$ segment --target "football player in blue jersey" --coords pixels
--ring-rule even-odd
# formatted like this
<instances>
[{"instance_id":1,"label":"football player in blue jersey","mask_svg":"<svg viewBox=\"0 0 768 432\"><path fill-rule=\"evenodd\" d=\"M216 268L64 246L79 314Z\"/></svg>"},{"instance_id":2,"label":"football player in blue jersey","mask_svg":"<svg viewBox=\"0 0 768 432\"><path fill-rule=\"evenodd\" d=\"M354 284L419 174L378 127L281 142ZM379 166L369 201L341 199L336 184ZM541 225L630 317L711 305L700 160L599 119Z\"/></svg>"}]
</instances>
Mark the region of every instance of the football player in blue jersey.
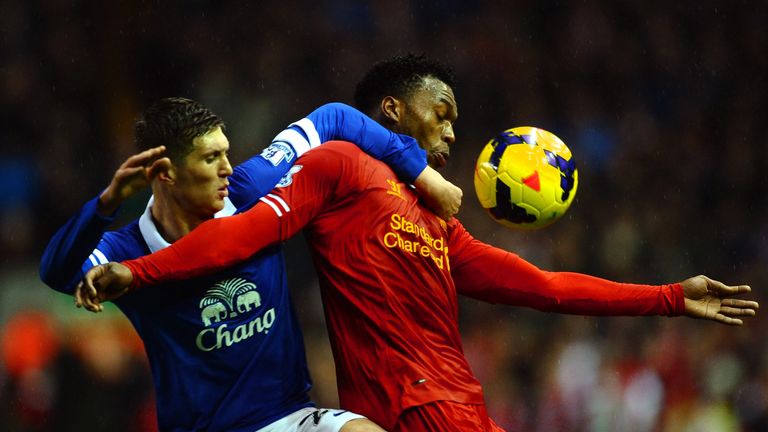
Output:
<instances>
[{"instance_id":1,"label":"football player in blue jersey","mask_svg":"<svg viewBox=\"0 0 768 432\"><path fill-rule=\"evenodd\" d=\"M229 145L222 120L199 103L183 98L162 99L146 110L135 124L135 140L143 151L127 159L116 171L109 187L88 203L53 236L41 259L41 280L56 290L79 297L76 286L87 270L98 264L136 258L167 247L206 220L231 215L249 208L281 181L289 183L291 174L302 167L293 165L298 156L325 141L339 139L355 142L365 151L391 165L402 179L414 184L437 213L448 219L457 212L462 192L426 165L424 154L414 139L392 133L350 107L339 103L325 105L280 133L264 151L233 169L228 159ZM158 421L161 431L277 431L358 432L383 430L366 418L346 411L316 408L308 396L311 384L305 357L302 335L290 301L283 258L279 246L257 254L245 262L211 277L189 279L151 290L134 292L114 301L118 308L127 316L144 342L155 386ZM106 231L123 201L149 186L153 194L142 217L115 231Z\"/></svg>"}]
</instances>

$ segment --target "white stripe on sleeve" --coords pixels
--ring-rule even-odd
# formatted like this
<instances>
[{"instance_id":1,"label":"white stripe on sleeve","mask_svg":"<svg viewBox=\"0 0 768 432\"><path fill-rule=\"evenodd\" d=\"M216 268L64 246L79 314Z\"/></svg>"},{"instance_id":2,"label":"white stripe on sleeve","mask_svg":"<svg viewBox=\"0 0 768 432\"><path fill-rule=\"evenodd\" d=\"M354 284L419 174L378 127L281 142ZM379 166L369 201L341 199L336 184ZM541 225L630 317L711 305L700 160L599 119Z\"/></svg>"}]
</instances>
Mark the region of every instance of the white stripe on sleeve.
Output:
<instances>
[{"instance_id":1,"label":"white stripe on sleeve","mask_svg":"<svg viewBox=\"0 0 768 432\"><path fill-rule=\"evenodd\" d=\"M276 136L271 142L285 142L289 144L294 150L297 154L297 158L303 154L311 148L310 142L305 138L301 134L295 130L291 129L285 129Z\"/></svg>"},{"instance_id":2,"label":"white stripe on sleeve","mask_svg":"<svg viewBox=\"0 0 768 432\"><path fill-rule=\"evenodd\" d=\"M266 195L279 203L282 206L286 213L291 211L290 207L288 205L283 199L276 195L270 193Z\"/></svg>"},{"instance_id":3,"label":"white stripe on sleeve","mask_svg":"<svg viewBox=\"0 0 768 432\"><path fill-rule=\"evenodd\" d=\"M318 147L321 143L320 137L313 122L308 118L304 118L290 125L291 126L297 126L301 128L305 133L308 136L310 148Z\"/></svg>"},{"instance_id":4,"label":"white stripe on sleeve","mask_svg":"<svg viewBox=\"0 0 768 432\"><path fill-rule=\"evenodd\" d=\"M277 216L282 218L283 214L277 205L272 202L266 197L261 197L260 200L270 206L277 215Z\"/></svg>"},{"instance_id":5,"label":"white stripe on sleeve","mask_svg":"<svg viewBox=\"0 0 768 432\"><path fill-rule=\"evenodd\" d=\"M95 249L92 254L92 257L95 257L98 262L98 264L107 264L109 261L103 253L97 249Z\"/></svg>"}]
</instances>

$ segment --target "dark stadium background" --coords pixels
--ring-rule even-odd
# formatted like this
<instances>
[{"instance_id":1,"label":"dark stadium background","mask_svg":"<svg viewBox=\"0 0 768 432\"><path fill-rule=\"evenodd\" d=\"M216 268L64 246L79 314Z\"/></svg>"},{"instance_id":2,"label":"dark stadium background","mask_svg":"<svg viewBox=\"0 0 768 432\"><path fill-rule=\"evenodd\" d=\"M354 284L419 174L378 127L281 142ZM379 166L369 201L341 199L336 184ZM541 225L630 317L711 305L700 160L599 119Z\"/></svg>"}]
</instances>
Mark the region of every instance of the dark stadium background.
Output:
<instances>
[{"instance_id":1,"label":"dark stadium background","mask_svg":"<svg viewBox=\"0 0 768 432\"><path fill-rule=\"evenodd\" d=\"M374 61L407 51L424 52L453 66L459 77L457 139L445 174L465 190L460 219L478 239L514 251L543 268L584 272L621 281L656 283L677 281L702 273L731 284L751 283L754 298L766 302L768 250L768 154L766 142L768 55L768 2L733 2L436 1L131 1L4 0L0 16L0 185L0 431L153 431L152 389L141 345L116 309L96 317L73 307L71 299L46 288L36 275L39 258L49 236L85 201L105 188L117 166L134 151L131 126L137 112L158 97L181 95L199 100L226 119L235 163L262 149L278 131L324 102L350 100L354 84ZM681 318L591 318L555 315L465 300L460 311L466 354L485 387L489 410L498 423L511 431L768 431L768 321L760 314L740 329ZM498 226L481 211L473 195L473 162L482 145L498 132L517 125L534 125L553 131L568 143L577 158L581 185L570 213L553 226L538 232L515 232ZM303 321L318 403L336 405L333 369L314 275L300 239L288 243L292 291ZM122 223L143 210L145 195L124 206Z\"/></svg>"}]
</instances>

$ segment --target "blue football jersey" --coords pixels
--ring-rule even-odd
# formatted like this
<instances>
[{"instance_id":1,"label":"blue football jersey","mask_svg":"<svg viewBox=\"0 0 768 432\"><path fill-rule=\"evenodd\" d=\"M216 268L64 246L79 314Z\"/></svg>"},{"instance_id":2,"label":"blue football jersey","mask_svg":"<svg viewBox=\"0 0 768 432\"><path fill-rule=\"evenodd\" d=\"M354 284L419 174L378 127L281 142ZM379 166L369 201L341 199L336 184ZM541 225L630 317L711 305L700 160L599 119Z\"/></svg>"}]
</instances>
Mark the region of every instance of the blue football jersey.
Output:
<instances>
[{"instance_id":1,"label":"blue football jersey","mask_svg":"<svg viewBox=\"0 0 768 432\"><path fill-rule=\"evenodd\" d=\"M243 263L215 275L145 288L117 299L115 303L131 322L144 342L155 386L158 420L161 430L253 431L312 403L308 395L311 385L304 351L303 338L291 303L280 246L275 246L260 253ZM404 181L412 181L426 166L425 154L412 138L393 134L351 107L336 103L325 105L277 135L268 148L234 169L225 208L215 216L224 217L249 208L276 185L289 171L297 157L326 141L337 139L355 142L365 151L391 165ZM97 212L97 197L90 201L54 235L41 260L41 278L54 289L72 294L76 284L91 267L99 264L136 258L167 247L151 216L152 198L141 218L115 231L105 231L115 217L101 217Z\"/></svg>"}]
</instances>

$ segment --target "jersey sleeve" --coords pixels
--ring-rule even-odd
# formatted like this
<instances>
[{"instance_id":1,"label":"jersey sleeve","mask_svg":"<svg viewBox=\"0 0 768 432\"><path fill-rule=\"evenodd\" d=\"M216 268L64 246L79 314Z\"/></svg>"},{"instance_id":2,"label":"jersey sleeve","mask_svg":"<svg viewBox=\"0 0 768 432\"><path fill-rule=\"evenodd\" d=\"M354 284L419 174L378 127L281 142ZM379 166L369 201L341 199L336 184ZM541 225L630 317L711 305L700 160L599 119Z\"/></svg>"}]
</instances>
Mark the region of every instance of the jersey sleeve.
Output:
<instances>
[{"instance_id":1,"label":"jersey sleeve","mask_svg":"<svg viewBox=\"0 0 768 432\"><path fill-rule=\"evenodd\" d=\"M596 316L643 315L658 315L674 316L684 314L684 299L680 283L659 286L619 283L579 273L544 271L514 254L483 243L473 238L458 222L450 244L453 277L459 294L489 302L529 307L543 311Z\"/></svg>"},{"instance_id":2,"label":"jersey sleeve","mask_svg":"<svg viewBox=\"0 0 768 432\"><path fill-rule=\"evenodd\" d=\"M78 213L74 216L54 234L43 253L39 273L42 281L55 290L66 293L73 293L76 285L81 279L87 269L96 264L94 254L100 253L97 248L107 228L115 219L114 214L107 217L99 215L97 209L98 197L85 203Z\"/></svg>"},{"instance_id":3,"label":"jersey sleeve","mask_svg":"<svg viewBox=\"0 0 768 432\"><path fill-rule=\"evenodd\" d=\"M322 148L305 155L291 173L290 177L281 182L282 186L260 199L258 204L244 212L230 217L213 219L205 222L167 248L147 256L123 262L133 273L132 288L207 275L221 270L244 261L272 244L289 239L326 207L354 187L354 169L353 158L345 154L326 152Z\"/></svg>"},{"instance_id":4,"label":"jersey sleeve","mask_svg":"<svg viewBox=\"0 0 768 432\"><path fill-rule=\"evenodd\" d=\"M343 103L330 103L320 107L301 120L293 123L274 138L271 144L258 155L237 166L230 178L230 197L237 208L249 207L273 188L289 170L296 160L308 151L328 141L339 140L353 143L369 155L386 163L404 181L412 183L427 166L425 150L421 149L414 138L393 133L356 109Z\"/></svg>"},{"instance_id":5,"label":"jersey sleeve","mask_svg":"<svg viewBox=\"0 0 768 432\"><path fill-rule=\"evenodd\" d=\"M232 202L238 209L248 208L273 189L278 182L290 169L296 161L295 153L289 145L281 142L274 142L259 154L247 160L234 168L233 173L229 178L229 195Z\"/></svg>"},{"instance_id":6,"label":"jersey sleeve","mask_svg":"<svg viewBox=\"0 0 768 432\"><path fill-rule=\"evenodd\" d=\"M353 143L370 156L387 164L398 176L401 180L412 183L427 166L426 153L418 144L414 138L394 133L351 106L337 102L324 105L312 112L305 118L290 125L288 129L278 134L274 141L280 141L290 144L300 156L302 151L306 151L326 141L339 140Z\"/></svg>"}]
</instances>

